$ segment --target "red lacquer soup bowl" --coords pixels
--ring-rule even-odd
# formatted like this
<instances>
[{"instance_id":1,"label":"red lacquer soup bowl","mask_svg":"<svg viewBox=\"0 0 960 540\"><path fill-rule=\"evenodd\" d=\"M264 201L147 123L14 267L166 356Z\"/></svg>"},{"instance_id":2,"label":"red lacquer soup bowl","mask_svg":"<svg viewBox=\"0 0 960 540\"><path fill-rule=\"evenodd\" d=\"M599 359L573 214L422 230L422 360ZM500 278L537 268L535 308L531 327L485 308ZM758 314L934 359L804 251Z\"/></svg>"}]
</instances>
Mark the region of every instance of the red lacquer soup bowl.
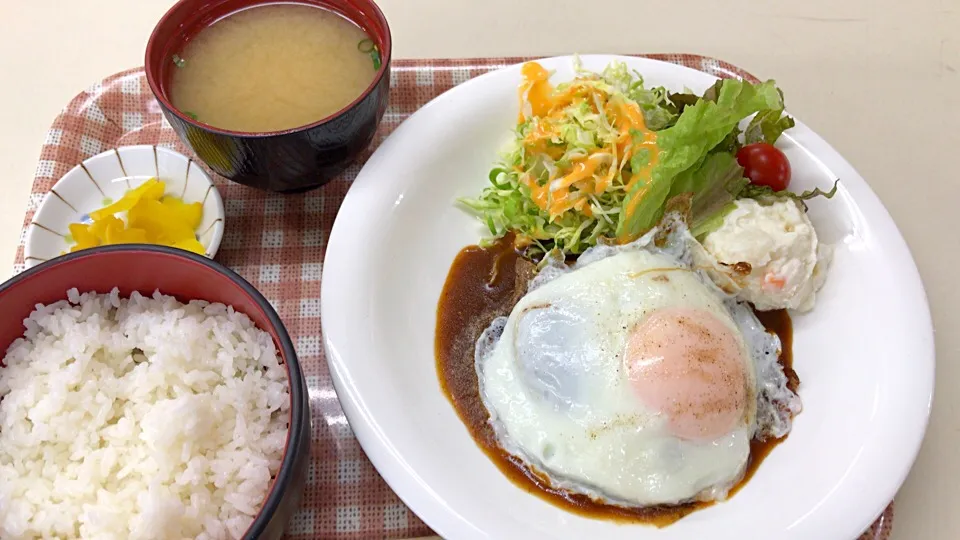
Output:
<instances>
[{"instance_id":1,"label":"red lacquer soup bowl","mask_svg":"<svg viewBox=\"0 0 960 540\"><path fill-rule=\"evenodd\" d=\"M379 52L381 64L369 86L354 101L335 113L307 125L283 131L252 133L224 130L199 121L173 105L170 96L172 73L176 66L174 58L194 36L225 16L253 6L281 3L276 0L180 0L159 21L148 41L145 62L147 80L165 116L183 141L216 173L242 184L276 192L299 192L319 187L333 178L350 164L371 142L386 109L390 87L391 35L385 16L372 0L290 0L294 3L317 6L342 15L363 29Z\"/></svg>"}]
</instances>

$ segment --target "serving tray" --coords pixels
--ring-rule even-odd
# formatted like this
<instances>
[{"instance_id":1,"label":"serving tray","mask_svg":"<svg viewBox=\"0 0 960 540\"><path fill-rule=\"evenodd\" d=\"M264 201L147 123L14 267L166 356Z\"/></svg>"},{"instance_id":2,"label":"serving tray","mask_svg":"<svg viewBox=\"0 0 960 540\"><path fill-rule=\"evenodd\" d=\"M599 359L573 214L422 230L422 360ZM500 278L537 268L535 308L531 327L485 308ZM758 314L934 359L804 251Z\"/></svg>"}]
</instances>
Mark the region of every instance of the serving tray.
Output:
<instances>
[{"instance_id":1,"label":"serving tray","mask_svg":"<svg viewBox=\"0 0 960 540\"><path fill-rule=\"evenodd\" d=\"M369 155L404 119L442 92L475 76L524 60L519 58L395 60L392 71L390 103L373 144L353 166L323 188L306 194L284 195L266 193L235 184L211 173L226 205L226 226L217 260L232 268L258 288L277 310L294 341L307 379L313 424L312 454L302 507L289 523L287 537L293 539L331 538L336 539L405 538L429 535L433 532L400 501L370 464L353 434L337 401L323 352L320 319L320 282L326 240L341 202L350 185ZM149 144L167 147L192 156L167 123L146 82L142 67L106 77L72 99L48 130L34 179L15 261L15 273L24 269L24 238L39 205L56 181L81 161L104 150L124 145ZM690 54L654 54L641 56L688 66L719 77L736 77L757 81L750 73L720 60ZM858 540L887 540L892 525L893 503Z\"/></svg>"}]
</instances>

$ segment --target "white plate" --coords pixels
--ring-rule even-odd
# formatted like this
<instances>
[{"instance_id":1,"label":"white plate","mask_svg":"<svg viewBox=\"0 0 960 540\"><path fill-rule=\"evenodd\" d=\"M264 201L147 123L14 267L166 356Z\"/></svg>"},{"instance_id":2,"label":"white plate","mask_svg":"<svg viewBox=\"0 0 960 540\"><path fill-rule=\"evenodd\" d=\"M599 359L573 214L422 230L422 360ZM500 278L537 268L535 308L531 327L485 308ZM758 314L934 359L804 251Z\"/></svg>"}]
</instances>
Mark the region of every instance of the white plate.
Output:
<instances>
[{"instance_id":1,"label":"white plate","mask_svg":"<svg viewBox=\"0 0 960 540\"><path fill-rule=\"evenodd\" d=\"M889 215L863 179L833 148L800 122L779 144L790 157L794 173L792 189L829 188L836 177L841 179L839 194L831 200L815 200L810 214L825 241L837 243L836 257L814 311L794 318L794 365L802 381L800 393L805 407L787 441L776 448L745 487L730 500L695 513L664 529L589 519L562 510L512 484L479 449L441 391L435 369L434 340L437 301L452 260L461 248L478 241L484 227L453 204L456 197L476 194L484 187L497 151L508 139L516 118L519 65L476 78L443 94L405 121L368 161L343 202L329 240L322 284L322 317L327 357L340 401L362 446L390 486L432 528L445 538L761 539L850 540L867 528L894 496L916 456L926 426L932 398L934 363L932 328L924 291L910 253ZM703 92L716 78L688 68L647 59L585 55L584 66L597 71L616 58L642 73L648 84ZM544 59L556 82L573 78L571 57Z\"/></svg>"},{"instance_id":2,"label":"white plate","mask_svg":"<svg viewBox=\"0 0 960 540\"><path fill-rule=\"evenodd\" d=\"M88 220L88 214L122 197L127 190L138 186L151 178L158 178L166 183L166 193L180 197L187 203L201 202L203 210L202 220L197 229L198 240L205 248L205 256L212 258L216 253L223 235L225 214L222 200L210 177L196 162L177 152L166 148L148 145L121 147L103 152L85 160L59 179L41 203L26 236L24 257L27 268L69 251L68 225Z\"/></svg>"}]
</instances>

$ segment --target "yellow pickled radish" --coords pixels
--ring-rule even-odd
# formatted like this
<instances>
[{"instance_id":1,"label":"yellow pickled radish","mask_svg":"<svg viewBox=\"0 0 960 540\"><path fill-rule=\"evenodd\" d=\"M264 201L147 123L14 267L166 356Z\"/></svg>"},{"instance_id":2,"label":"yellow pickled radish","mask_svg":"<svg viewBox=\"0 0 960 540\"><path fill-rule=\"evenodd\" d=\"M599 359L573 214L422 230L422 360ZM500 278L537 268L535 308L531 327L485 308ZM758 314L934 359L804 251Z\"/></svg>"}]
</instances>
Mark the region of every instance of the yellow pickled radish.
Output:
<instances>
[{"instance_id":1,"label":"yellow pickled radish","mask_svg":"<svg viewBox=\"0 0 960 540\"><path fill-rule=\"evenodd\" d=\"M168 244L187 239L195 239L194 228L188 226L178 219L178 214L158 201L154 200L142 200L128 212L128 220L131 227L143 228L155 241Z\"/></svg>"},{"instance_id":2,"label":"yellow pickled radish","mask_svg":"<svg viewBox=\"0 0 960 540\"><path fill-rule=\"evenodd\" d=\"M122 232L124 233L122 234L124 243L148 243L147 235L145 230L133 228L129 228Z\"/></svg>"},{"instance_id":3,"label":"yellow pickled radish","mask_svg":"<svg viewBox=\"0 0 960 540\"><path fill-rule=\"evenodd\" d=\"M104 244L109 245L117 244L140 243L148 243L148 237L145 230L136 228L120 229L115 227L111 227L107 229L106 239Z\"/></svg>"},{"instance_id":4,"label":"yellow pickled radish","mask_svg":"<svg viewBox=\"0 0 960 540\"><path fill-rule=\"evenodd\" d=\"M156 198L162 197L166 185L153 177L136 188L127 191L121 199L96 211L90 213L90 217L94 222L120 212L127 211L131 208L143 197L148 193L152 195L159 185L160 193Z\"/></svg>"},{"instance_id":5,"label":"yellow pickled radish","mask_svg":"<svg viewBox=\"0 0 960 540\"><path fill-rule=\"evenodd\" d=\"M88 224L78 223L70 224L69 229L74 241L71 252L101 245L133 243L148 243L170 246L204 255L206 249L197 239L195 232L202 219L202 203L187 203L175 196L165 194L165 183L153 178L126 192L121 199L89 214L93 222ZM126 222L116 215L126 212Z\"/></svg>"},{"instance_id":6,"label":"yellow pickled radish","mask_svg":"<svg viewBox=\"0 0 960 540\"><path fill-rule=\"evenodd\" d=\"M96 235L90 232L87 226L83 224L75 223L68 226L70 232L76 244L71 248L71 252L96 246L100 244L99 240Z\"/></svg>"},{"instance_id":7,"label":"yellow pickled radish","mask_svg":"<svg viewBox=\"0 0 960 540\"><path fill-rule=\"evenodd\" d=\"M160 200L164 196L165 188L165 183L156 179L152 179L153 181L147 189L141 194L140 200Z\"/></svg>"},{"instance_id":8,"label":"yellow pickled radish","mask_svg":"<svg viewBox=\"0 0 960 540\"><path fill-rule=\"evenodd\" d=\"M166 196L161 200L162 204L176 214L178 221L182 222L192 229L196 229L199 225L202 217L202 206L201 202L187 203L176 197Z\"/></svg>"},{"instance_id":9,"label":"yellow pickled radish","mask_svg":"<svg viewBox=\"0 0 960 540\"><path fill-rule=\"evenodd\" d=\"M102 242L106 237L106 232L109 227L122 227L124 223L113 215L108 215L95 221L89 225L89 232L98 238Z\"/></svg>"},{"instance_id":10,"label":"yellow pickled radish","mask_svg":"<svg viewBox=\"0 0 960 540\"><path fill-rule=\"evenodd\" d=\"M205 248L199 241L194 238L180 241L171 244L172 248L173 247L196 253L200 255L205 255Z\"/></svg>"},{"instance_id":11,"label":"yellow pickled radish","mask_svg":"<svg viewBox=\"0 0 960 540\"><path fill-rule=\"evenodd\" d=\"M118 219L113 219L106 227L103 239L103 244L110 245L121 243L120 239L124 229L124 225L122 221Z\"/></svg>"}]
</instances>

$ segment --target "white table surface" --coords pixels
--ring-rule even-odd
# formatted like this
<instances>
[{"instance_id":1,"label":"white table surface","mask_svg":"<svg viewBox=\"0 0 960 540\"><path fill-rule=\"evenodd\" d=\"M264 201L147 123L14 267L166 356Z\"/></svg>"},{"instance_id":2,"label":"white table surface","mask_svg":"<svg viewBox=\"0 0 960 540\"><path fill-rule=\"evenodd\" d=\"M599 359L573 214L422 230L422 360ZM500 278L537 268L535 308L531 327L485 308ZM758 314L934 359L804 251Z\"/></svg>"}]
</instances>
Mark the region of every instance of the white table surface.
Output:
<instances>
[{"instance_id":1,"label":"white table surface","mask_svg":"<svg viewBox=\"0 0 960 540\"><path fill-rule=\"evenodd\" d=\"M727 60L763 78L775 78L786 93L788 108L836 147L873 186L905 235L922 274L937 329L937 391L931 423L918 461L897 499L893 540L954 539L960 532L960 332L960 294L956 285L960 259L959 223L960 184L955 165L960 149L960 2L953 0L873 0L775 2L699 0L669 3L634 0L606 0L589 9L583 0L379 0L392 26L396 58L456 57L609 52L693 52ZM0 1L0 178L4 191L0 199L0 252L10 263L0 265L0 278L8 278L37 158L46 129L68 100L96 79L142 63L147 36L173 0L34 0L30 2ZM876 294L896 294L895 289Z\"/></svg>"}]
</instances>

